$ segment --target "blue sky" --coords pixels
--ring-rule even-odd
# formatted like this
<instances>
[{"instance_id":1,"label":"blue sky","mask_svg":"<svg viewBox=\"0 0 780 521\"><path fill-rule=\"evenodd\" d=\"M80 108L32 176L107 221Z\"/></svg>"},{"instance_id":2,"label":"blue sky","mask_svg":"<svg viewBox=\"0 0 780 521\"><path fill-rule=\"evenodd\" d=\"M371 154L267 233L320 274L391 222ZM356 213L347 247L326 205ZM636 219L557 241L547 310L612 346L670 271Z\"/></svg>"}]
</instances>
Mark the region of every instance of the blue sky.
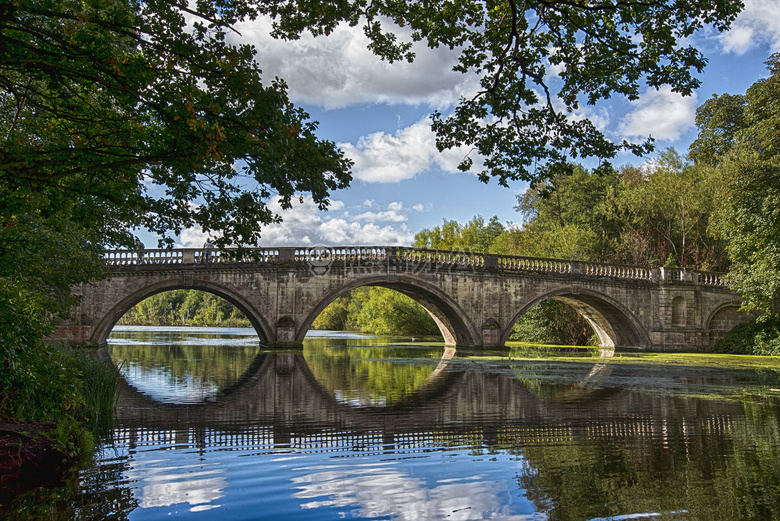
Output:
<instances>
[{"instance_id":1,"label":"blue sky","mask_svg":"<svg viewBox=\"0 0 780 521\"><path fill-rule=\"evenodd\" d=\"M360 28L341 27L327 38L304 37L295 42L276 41L268 37L270 21L259 20L238 25L241 40L257 46L257 59L267 78L280 77L286 79L291 99L319 122L319 136L337 142L355 163L351 188L332 193L330 211L321 212L308 200L281 214L285 222L264 228L261 246L364 245L410 245L416 231L440 225L445 218L465 222L479 214L487 219L495 214L504 224L521 220L514 208L516 196L528 187L520 181L505 189L493 181L484 185L472 174L458 172L456 167L464 151L451 151L442 155L436 151L428 117L434 109L446 113L453 109L459 97L474 90L474 78L450 71L455 58L451 51L418 48L415 63L386 64L367 52ZM768 75L764 63L771 53L780 50L780 3L775 0L744 0L746 7L727 34L704 30L690 41L711 60L701 77L703 86L691 97L683 98L667 89L648 90L635 102L617 99L595 107L585 107L579 116L591 117L610 138L639 141L652 134L658 151L672 146L684 154L696 136L695 109L714 94L742 93L757 80ZM178 239L179 246L200 247L206 237L200 229L185 230ZM648 159L625 154L615 160L614 165L639 164ZM147 244L155 244L155 237L141 234Z\"/></svg>"}]
</instances>

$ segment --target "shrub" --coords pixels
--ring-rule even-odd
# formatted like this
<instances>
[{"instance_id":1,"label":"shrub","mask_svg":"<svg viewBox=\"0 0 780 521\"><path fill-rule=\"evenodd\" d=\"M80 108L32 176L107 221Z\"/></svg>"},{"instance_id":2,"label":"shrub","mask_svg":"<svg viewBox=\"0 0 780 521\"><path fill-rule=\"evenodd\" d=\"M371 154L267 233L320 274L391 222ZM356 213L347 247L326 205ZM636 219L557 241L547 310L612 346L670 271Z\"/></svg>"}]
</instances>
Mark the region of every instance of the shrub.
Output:
<instances>
[{"instance_id":1,"label":"shrub","mask_svg":"<svg viewBox=\"0 0 780 521\"><path fill-rule=\"evenodd\" d=\"M59 422L73 420L83 423L94 431L100 430L101 426L110 426L116 401L119 372L112 364L93 359L87 352L73 350L66 346L41 343L35 347L18 353L13 363L0 364L0 416L22 422Z\"/></svg>"},{"instance_id":2,"label":"shrub","mask_svg":"<svg viewBox=\"0 0 780 521\"><path fill-rule=\"evenodd\" d=\"M780 316L774 315L770 316L763 316L737 326L715 344L714 351L718 353L741 354L773 356L780 356Z\"/></svg>"},{"instance_id":3,"label":"shrub","mask_svg":"<svg viewBox=\"0 0 780 521\"><path fill-rule=\"evenodd\" d=\"M56 421L79 412L83 406L83 398L79 392L80 384L79 378L74 370L72 357L57 347L40 342L35 347L16 352L13 359L6 359L0 368L0 415L20 421L33 422L47 422Z\"/></svg>"}]
</instances>

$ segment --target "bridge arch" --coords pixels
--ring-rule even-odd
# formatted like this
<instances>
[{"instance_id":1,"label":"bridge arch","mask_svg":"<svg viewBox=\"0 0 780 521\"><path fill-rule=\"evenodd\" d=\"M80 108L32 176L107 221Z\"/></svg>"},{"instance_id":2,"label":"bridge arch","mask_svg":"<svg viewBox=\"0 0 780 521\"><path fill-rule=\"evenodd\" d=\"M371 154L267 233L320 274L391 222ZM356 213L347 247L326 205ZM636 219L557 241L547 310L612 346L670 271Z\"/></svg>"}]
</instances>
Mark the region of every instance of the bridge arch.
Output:
<instances>
[{"instance_id":1,"label":"bridge arch","mask_svg":"<svg viewBox=\"0 0 780 521\"><path fill-rule=\"evenodd\" d=\"M226 300L238 308L248 319L260 338L261 343L268 344L271 338L270 334L272 330L263 316L242 296L222 285L204 280L196 280L186 284L180 279L171 279L151 284L131 293L123 298L101 317L98 322L93 328L89 341L90 345L104 345L113 328L125 313L135 305L156 294L179 289L194 290L199 290L211 293Z\"/></svg>"},{"instance_id":2,"label":"bridge arch","mask_svg":"<svg viewBox=\"0 0 780 521\"><path fill-rule=\"evenodd\" d=\"M711 346L726 335L730 331L739 324L755 317L756 315L740 311L741 301L730 302L722 303L714 308L706 319L705 326L709 336L708 340Z\"/></svg>"},{"instance_id":3,"label":"bridge arch","mask_svg":"<svg viewBox=\"0 0 780 521\"><path fill-rule=\"evenodd\" d=\"M505 344L509 339L513 326L520 317L537 304L550 299L558 300L570 306L583 316L593 329L599 340L600 345L604 347L633 347L646 348L652 345L649 334L632 312L618 301L604 294L580 288L565 287L541 295L528 302L518 310L502 332L501 343Z\"/></svg>"},{"instance_id":4,"label":"bridge arch","mask_svg":"<svg viewBox=\"0 0 780 521\"><path fill-rule=\"evenodd\" d=\"M459 304L434 284L417 278L405 277L397 277L390 281L386 276L371 276L354 280L347 284L324 295L301 324L296 334L296 342L302 343L305 336L314 321L328 305L341 296L359 287L370 286L383 287L397 291L411 298L425 309L431 316L437 325L447 345L476 345L480 337L479 331Z\"/></svg>"}]
</instances>

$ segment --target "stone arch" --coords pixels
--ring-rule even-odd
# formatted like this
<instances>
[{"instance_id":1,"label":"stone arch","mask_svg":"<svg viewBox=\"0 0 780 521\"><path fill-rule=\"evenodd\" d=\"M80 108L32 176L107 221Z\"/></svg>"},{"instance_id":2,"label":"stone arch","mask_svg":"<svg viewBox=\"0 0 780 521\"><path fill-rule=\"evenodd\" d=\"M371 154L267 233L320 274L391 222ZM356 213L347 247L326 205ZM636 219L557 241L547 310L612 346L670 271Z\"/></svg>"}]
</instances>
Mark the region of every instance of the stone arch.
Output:
<instances>
[{"instance_id":1,"label":"stone arch","mask_svg":"<svg viewBox=\"0 0 780 521\"><path fill-rule=\"evenodd\" d=\"M687 324L687 303L684 297L681 296L673 297L671 310L672 312L672 326L683 326Z\"/></svg>"},{"instance_id":2,"label":"stone arch","mask_svg":"<svg viewBox=\"0 0 780 521\"><path fill-rule=\"evenodd\" d=\"M126 296L112 306L98 321L91 333L89 343L93 345L101 345L105 344L110 333L114 326L125 313L136 304L158 293L180 289L189 289L205 291L223 298L238 308L247 317L260 338L261 343L268 344L272 338L271 334L273 330L262 315L248 301L238 294L223 286L209 281L197 280L185 284L181 279L171 279L148 285Z\"/></svg>"},{"instance_id":3,"label":"stone arch","mask_svg":"<svg viewBox=\"0 0 780 521\"><path fill-rule=\"evenodd\" d=\"M502 345L506 343L516 321L532 307L548 299L555 299L570 305L586 319L593 329L599 339L600 345L604 347L630 347L649 348L652 344L648 333L631 311L626 308L623 304L608 296L600 293L578 288L563 288L543 294L528 302L517 311L503 332L501 338Z\"/></svg>"},{"instance_id":4,"label":"stone arch","mask_svg":"<svg viewBox=\"0 0 780 521\"><path fill-rule=\"evenodd\" d=\"M395 290L413 299L427 311L436 323L447 345L460 345L477 346L481 345L481 337L479 332L463 309L437 286L431 283L410 277L398 277L389 282L386 275L367 277L355 280L324 295L300 325L296 334L296 342L302 343L305 336L315 319L328 305L339 297L354 289L365 286L376 286Z\"/></svg>"},{"instance_id":5,"label":"stone arch","mask_svg":"<svg viewBox=\"0 0 780 521\"><path fill-rule=\"evenodd\" d=\"M755 315L745 313L739 310L741 303L729 302L720 305L711 312L706 322L706 330L709 335L709 345L712 346L730 331L739 324L755 317Z\"/></svg>"}]
</instances>

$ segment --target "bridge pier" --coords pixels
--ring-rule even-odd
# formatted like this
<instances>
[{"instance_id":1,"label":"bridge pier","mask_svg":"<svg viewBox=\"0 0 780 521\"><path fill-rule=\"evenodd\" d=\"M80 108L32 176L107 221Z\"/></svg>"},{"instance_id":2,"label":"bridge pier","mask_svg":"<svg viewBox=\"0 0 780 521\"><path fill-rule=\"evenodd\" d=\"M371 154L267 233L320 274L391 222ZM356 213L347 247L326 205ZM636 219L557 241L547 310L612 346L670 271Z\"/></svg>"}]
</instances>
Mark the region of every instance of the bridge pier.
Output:
<instances>
[{"instance_id":1,"label":"bridge pier","mask_svg":"<svg viewBox=\"0 0 780 521\"><path fill-rule=\"evenodd\" d=\"M56 327L55 331L47 339L52 341L65 343L72 346L97 347L101 347L101 345L91 343L92 330L91 326L85 325L75 325L65 322Z\"/></svg>"},{"instance_id":2,"label":"bridge pier","mask_svg":"<svg viewBox=\"0 0 780 521\"><path fill-rule=\"evenodd\" d=\"M501 340L501 328L496 319L491 318L486 320L482 327L482 344L480 347L487 349L498 349L506 347Z\"/></svg>"}]
</instances>

